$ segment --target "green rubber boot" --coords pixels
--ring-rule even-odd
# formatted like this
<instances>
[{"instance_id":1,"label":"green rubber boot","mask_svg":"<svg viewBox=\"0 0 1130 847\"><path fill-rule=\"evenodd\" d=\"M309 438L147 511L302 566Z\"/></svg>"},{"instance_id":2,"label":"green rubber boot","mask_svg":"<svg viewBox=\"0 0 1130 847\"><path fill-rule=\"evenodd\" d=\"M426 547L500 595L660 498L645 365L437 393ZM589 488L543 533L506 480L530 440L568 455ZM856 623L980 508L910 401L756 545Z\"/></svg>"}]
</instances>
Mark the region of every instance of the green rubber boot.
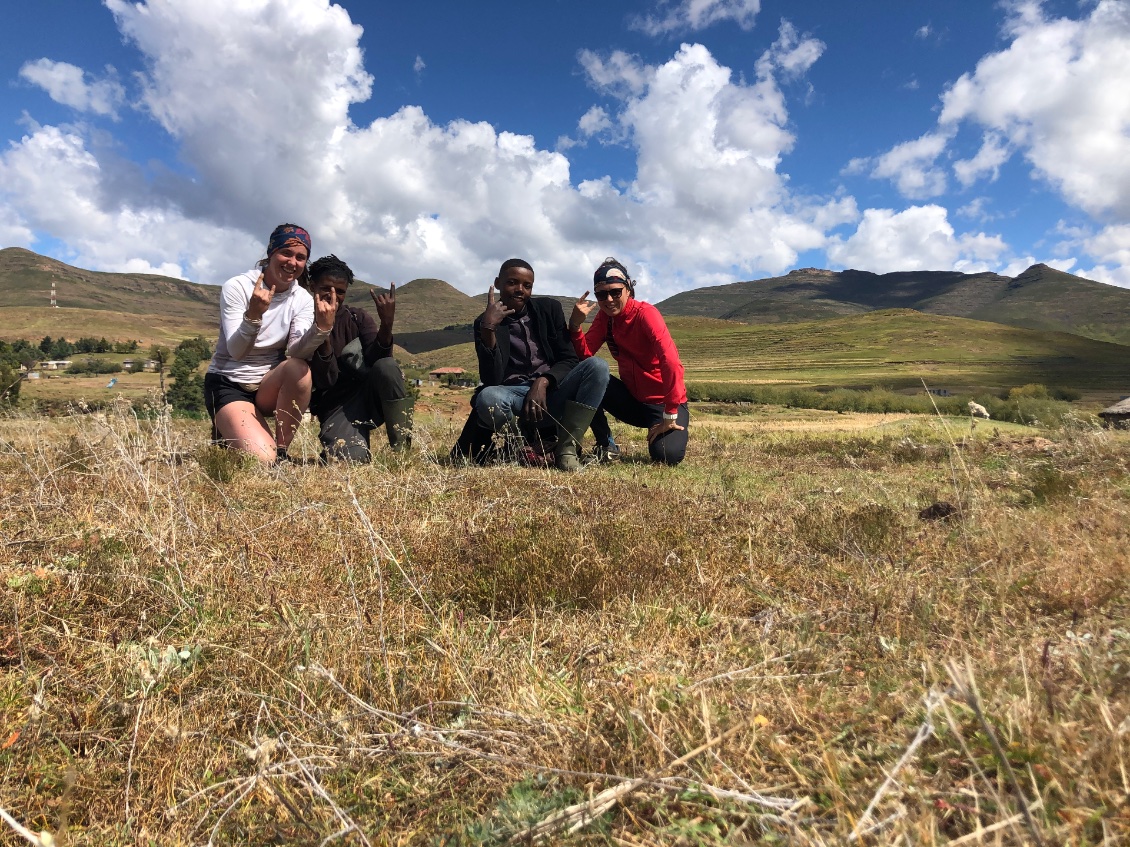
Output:
<instances>
[{"instance_id":1,"label":"green rubber boot","mask_svg":"<svg viewBox=\"0 0 1130 847\"><path fill-rule=\"evenodd\" d=\"M562 471L573 472L580 470L582 466L578 455L583 436L589 427L596 412L596 408L568 400L561 420L558 424L558 441L555 451L556 467Z\"/></svg>"},{"instance_id":2,"label":"green rubber boot","mask_svg":"<svg viewBox=\"0 0 1130 847\"><path fill-rule=\"evenodd\" d=\"M385 401L381 403L385 426L389 444L393 451L397 452L405 450L411 446L412 436L414 398L408 397L399 400Z\"/></svg>"}]
</instances>

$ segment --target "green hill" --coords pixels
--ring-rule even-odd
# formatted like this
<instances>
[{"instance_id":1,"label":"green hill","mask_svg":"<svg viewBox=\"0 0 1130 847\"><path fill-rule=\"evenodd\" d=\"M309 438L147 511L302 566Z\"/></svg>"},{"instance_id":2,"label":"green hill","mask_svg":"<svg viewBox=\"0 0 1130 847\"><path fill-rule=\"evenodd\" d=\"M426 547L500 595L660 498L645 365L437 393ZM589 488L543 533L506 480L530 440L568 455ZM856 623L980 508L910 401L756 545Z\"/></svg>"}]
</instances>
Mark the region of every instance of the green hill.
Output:
<instances>
[{"instance_id":1,"label":"green hill","mask_svg":"<svg viewBox=\"0 0 1130 847\"><path fill-rule=\"evenodd\" d=\"M168 342L199 334L215 334L219 313L219 288L149 274L103 273L80 269L20 248L0 249L0 308L4 309L4 337L37 339L47 334L75 338L86 336ZM50 309L51 282L56 284L58 309Z\"/></svg>"},{"instance_id":2,"label":"green hill","mask_svg":"<svg viewBox=\"0 0 1130 847\"><path fill-rule=\"evenodd\" d=\"M1130 344L1130 290L1087 280L1040 264L1033 266L1009 282L1000 297L972 311L969 317L1035 329L1067 331L1095 339Z\"/></svg>"},{"instance_id":3,"label":"green hill","mask_svg":"<svg viewBox=\"0 0 1130 847\"><path fill-rule=\"evenodd\" d=\"M1130 359L1130 307L1130 292L1036 265L1014 279L1000 275L920 272L878 275L860 271L799 270L779 278L687 291L660 304L682 353L690 381L781 381L806 384L914 387L923 379L937 387L1021 385L1030 382L1089 391L1126 392ZM0 249L0 306L4 318L2 338L101 337L168 343L197 334L212 338L218 324L219 288L152 275L90 272L17 248ZM416 279L397 288L397 342L415 361L475 368L469 326L484 308L485 294L469 296L438 279ZM357 281L347 302L373 310L367 282ZM52 279L57 285L59 309L47 307ZM567 313L573 297L557 296Z\"/></svg>"},{"instance_id":4,"label":"green hill","mask_svg":"<svg viewBox=\"0 0 1130 847\"><path fill-rule=\"evenodd\" d=\"M1041 331L961 318L925 314L910 310L877 310L862 315L788 324L743 324L711 318L674 316L666 319L687 370L687 380L714 381L782 382L823 386L886 386L894 388L920 387L923 379L932 388L984 387L1004 388L1032 383L1091 392L1124 392L1130 370L1130 347L1065 333Z\"/></svg>"},{"instance_id":5,"label":"green hill","mask_svg":"<svg viewBox=\"0 0 1130 847\"><path fill-rule=\"evenodd\" d=\"M665 315L705 316L749 323L784 323L867 313L874 310L905 308L931 314L972 318L1023 327L1074 333L1099 340L1130 344L1130 290L1095 282L1038 264L1014 278L989 273L965 274L954 272L929 271L877 274L853 269L840 272L810 268L795 270L784 276L699 289L681 293L656 304Z\"/></svg>"},{"instance_id":6,"label":"green hill","mask_svg":"<svg viewBox=\"0 0 1130 847\"><path fill-rule=\"evenodd\" d=\"M909 310L882 310L856 316L790 324L743 324L712 318L674 316L666 320L679 348L689 383L789 384L822 388L883 386L898 390L921 390L923 381L931 388L956 392L975 389L999 390L1034 383L1077 391L1088 397L1116 399L1130 387L1130 347L1063 333L1038 331L967 319L929 315ZM477 366L473 345L468 340L451 346L414 353L412 360L419 367L459 366L476 376Z\"/></svg>"},{"instance_id":7,"label":"green hill","mask_svg":"<svg viewBox=\"0 0 1130 847\"><path fill-rule=\"evenodd\" d=\"M83 270L20 248L0 248L0 308L5 310L3 337L37 339L47 335L73 338L88 336L168 342L200 334L211 337L218 328L220 288L149 274L103 273ZM412 333L471 323L483 310L482 298L472 298L439 279L417 279L397 287L397 333ZM351 288L347 303L373 311L369 284L358 280ZM52 281L56 284L58 309L49 308Z\"/></svg>"},{"instance_id":8,"label":"green hill","mask_svg":"<svg viewBox=\"0 0 1130 847\"><path fill-rule=\"evenodd\" d=\"M484 309L481 299L468 296L442 280L421 278L397 286L396 291L397 304L395 329L398 337L403 334L440 330L446 327L470 324ZM351 287L346 301L348 305L364 308L375 315L375 308L369 292L373 289L387 293L387 288L379 288L358 280Z\"/></svg>"}]
</instances>

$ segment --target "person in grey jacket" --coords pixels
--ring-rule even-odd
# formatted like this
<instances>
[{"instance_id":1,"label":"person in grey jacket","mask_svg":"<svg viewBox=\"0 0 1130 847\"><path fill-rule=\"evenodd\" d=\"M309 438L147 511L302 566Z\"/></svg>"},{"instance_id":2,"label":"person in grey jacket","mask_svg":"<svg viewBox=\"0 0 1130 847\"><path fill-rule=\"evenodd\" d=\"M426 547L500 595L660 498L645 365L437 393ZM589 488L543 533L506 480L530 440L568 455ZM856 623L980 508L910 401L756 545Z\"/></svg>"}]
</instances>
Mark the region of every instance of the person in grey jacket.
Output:
<instances>
[{"instance_id":1,"label":"person in grey jacket","mask_svg":"<svg viewBox=\"0 0 1130 847\"><path fill-rule=\"evenodd\" d=\"M316 261L309 267L310 285L318 318L332 316L332 331L310 360L313 389L310 410L319 420L323 457L366 463L371 460L370 431L384 424L390 447L395 451L405 450L411 443L411 416L414 400L407 396L403 375L393 356L393 326L395 314L395 283L391 283L388 294L370 290L380 325L363 309L343 305L354 275L347 264L331 254Z\"/></svg>"},{"instance_id":2,"label":"person in grey jacket","mask_svg":"<svg viewBox=\"0 0 1130 847\"><path fill-rule=\"evenodd\" d=\"M314 319L314 305L311 296L299 283L304 279L311 246L309 232L293 224L281 224L270 234L266 258L254 269L227 280L222 286L219 338L204 381L205 404L213 423L213 437L220 444L250 453L267 465L287 457L287 450L310 402L311 380L307 360L329 334L332 325L319 326ZM271 432L267 417L275 418L275 432Z\"/></svg>"}]
</instances>

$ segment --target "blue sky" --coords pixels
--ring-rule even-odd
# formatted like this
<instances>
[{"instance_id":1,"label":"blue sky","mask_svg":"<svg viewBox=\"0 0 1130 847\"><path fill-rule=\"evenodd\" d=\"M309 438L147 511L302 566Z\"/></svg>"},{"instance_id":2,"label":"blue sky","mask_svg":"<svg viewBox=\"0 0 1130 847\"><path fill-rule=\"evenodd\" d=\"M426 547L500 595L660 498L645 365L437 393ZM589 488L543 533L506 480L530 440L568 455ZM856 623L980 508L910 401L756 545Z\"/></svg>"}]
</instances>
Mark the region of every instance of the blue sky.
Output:
<instances>
[{"instance_id":1,"label":"blue sky","mask_svg":"<svg viewBox=\"0 0 1130 847\"><path fill-rule=\"evenodd\" d=\"M1109 283L1130 287L1130 71L1130 0L854 3L760 0L493 3L230 0L40 0L9 5L0 58L0 246L23 246L93 270L152 271L215 284L255 263L274 224L293 220L312 230L315 256L334 251L370 282L440 277L471 294L485 290L502 260L516 254L533 262L542 292L581 293L602 257L613 254L630 266L651 301L689 288L780 274L797 267L1018 272L1038 261Z\"/></svg>"}]
</instances>

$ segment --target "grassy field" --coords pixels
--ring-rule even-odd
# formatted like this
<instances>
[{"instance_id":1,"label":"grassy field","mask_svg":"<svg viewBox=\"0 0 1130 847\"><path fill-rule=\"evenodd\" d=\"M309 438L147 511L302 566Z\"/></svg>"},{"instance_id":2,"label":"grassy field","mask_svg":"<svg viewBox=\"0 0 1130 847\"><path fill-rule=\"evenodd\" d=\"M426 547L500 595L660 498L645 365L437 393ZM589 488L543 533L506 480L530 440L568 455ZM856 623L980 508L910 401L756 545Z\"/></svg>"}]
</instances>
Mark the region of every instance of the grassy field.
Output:
<instances>
[{"instance_id":1,"label":"grassy field","mask_svg":"<svg viewBox=\"0 0 1130 847\"><path fill-rule=\"evenodd\" d=\"M104 374L94 375L72 375L60 374L48 377L48 372L41 372L41 378L34 380L25 380L21 385L21 404L47 403L53 406L68 402L78 403L95 401L102 403L109 402L119 395L131 401L142 402L159 393L160 380L158 374L153 372ZM118 380L112 388L106 388L112 378Z\"/></svg>"},{"instance_id":2,"label":"grassy field","mask_svg":"<svg viewBox=\"0 0 1130 847\"><path fill-rule=\"evenodd\" d=\"M830 386L859 386L884 385L894 388L921 387L923 379L932 387L1001 389L1033 382L1111 394L1126 393L1130 347L1059 333L1041 332L966 319L923 314L907 310L894 310L813 322L782 325L742 325L705 318L672 318L668 322L686 367L688 381L735 381L752 380Z\"/></svg>"},{"instance_id":3,"label":"grassy field","mask_svg":"<svg viewBox=\"0 0 1130 847\"><path fill-rule=\"evenodd\" d=\"M442 461L466 410L466 394L439 391L421 399L414 452L401 458L380 449L372 467L247 467L206 446L207 425L114 413L47 420L17 415L0 420L0 727L0 806L17 824L73 845L286 843L405 844L923 844L1117 844L1130 840L1130 637L1126 596L1130 534L1130 438L1085 427L1054 431L955 420L756 409L723 416L695 408L689 459L677 469L650 466L639 434L617 428L626 459L569 476L539 469L451 467ZM293 454L313 457L313 434L305 428Z\"/></svg>"},{"instance_id":4,"label":"grassy field","mask_svg":"<svg viewBox=\"0 0 1130 847\"><path fill-rule=\"evenodd\" d=\"M808 323L746 325L708 318L674 317L667 320L685 366L687 382L810 386L823 388L884 386L896 390L920 392L924 385L953 392L997 392L1032 383L1071 390L1083 398L1090 411L1104 407L1130 392L1130 347L1059 333L1042 332L971 320L897 310ZM472 342L411 355L412 364L424 370L444 366L461 367L474 374L478 367Z\"/></svg>"},{"instance_id":5,"label":"grassy field","mask_svg":"<svg viewBox=\"0 0 1130 847\"><path fill-rule=\"evenodd\" d=\"M106 338L112 341L139 340L139 352L142 356L151 344L159 344L175 347L180 341L199 335L214 339L217 332L218 320L163 314L142 315L84 308L25 308L11 307L0 309L0 314L5 322L3 337L8 340L24 338L36 343L45 336L56 338L63 337L73 342L82 337Z\"/></svg>"}]
</instances>

